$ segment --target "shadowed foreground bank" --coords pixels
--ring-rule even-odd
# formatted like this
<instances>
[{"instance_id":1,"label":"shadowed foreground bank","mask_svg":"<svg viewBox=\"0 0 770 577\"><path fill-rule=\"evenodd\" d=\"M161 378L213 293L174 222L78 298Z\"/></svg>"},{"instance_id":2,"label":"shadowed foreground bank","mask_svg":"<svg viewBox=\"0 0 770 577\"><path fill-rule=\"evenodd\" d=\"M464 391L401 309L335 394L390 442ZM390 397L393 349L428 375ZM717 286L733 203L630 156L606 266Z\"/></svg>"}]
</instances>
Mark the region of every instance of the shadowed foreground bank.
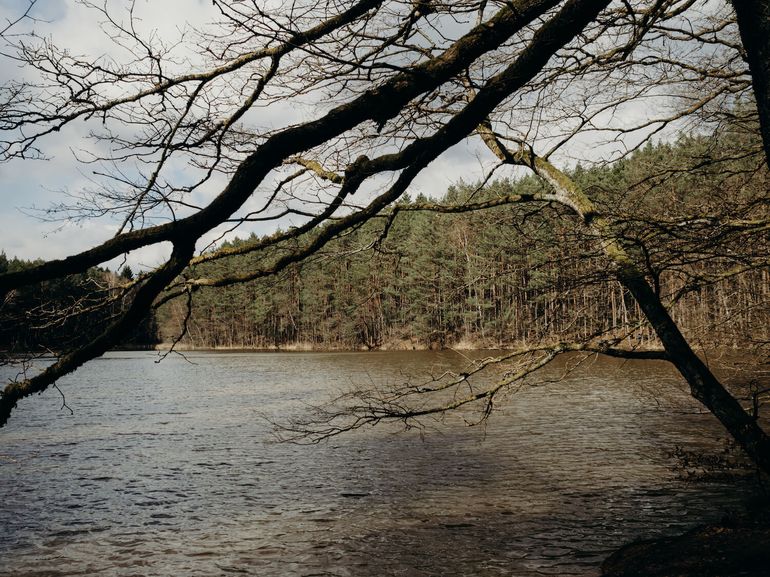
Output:
<instances>
[{"instance_id":1,"label":"shadowed foreground bank","mask_svg":"<svg viewBox=\"0 0 770 577\"><path fill-rule=\"evenodd\" d=\"M682 535L670 538L634 542L620 549L609 557L602 565L603 577L765 577L770 575L770 522L765 508L764 519L751 522L728 523L700 526Z\"/></svg>"}]
</instances>

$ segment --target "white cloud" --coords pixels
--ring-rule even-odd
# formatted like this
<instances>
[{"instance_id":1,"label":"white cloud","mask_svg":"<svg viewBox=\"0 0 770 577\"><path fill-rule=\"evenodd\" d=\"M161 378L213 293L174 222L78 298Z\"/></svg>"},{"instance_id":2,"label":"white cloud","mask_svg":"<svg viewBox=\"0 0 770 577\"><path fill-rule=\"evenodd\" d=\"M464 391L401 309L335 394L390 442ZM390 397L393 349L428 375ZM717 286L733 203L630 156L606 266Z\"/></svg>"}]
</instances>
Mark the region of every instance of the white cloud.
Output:
<instances>
[{"instance_id":1,"label":"white cloud","mask_svg":"<svg viewBox=\"0 0 770 577\"><path fill-rule=\"evenodd\" d=\"M478 138L473 138L461 142L450 148L430 164L413 182L410 191L413 197L420 193L430 197L439 197L444 194L449 187L460 182L473 183L482 179L494 168L497 163L489 150L481 144Z\"/></svg>"}]
</instances>

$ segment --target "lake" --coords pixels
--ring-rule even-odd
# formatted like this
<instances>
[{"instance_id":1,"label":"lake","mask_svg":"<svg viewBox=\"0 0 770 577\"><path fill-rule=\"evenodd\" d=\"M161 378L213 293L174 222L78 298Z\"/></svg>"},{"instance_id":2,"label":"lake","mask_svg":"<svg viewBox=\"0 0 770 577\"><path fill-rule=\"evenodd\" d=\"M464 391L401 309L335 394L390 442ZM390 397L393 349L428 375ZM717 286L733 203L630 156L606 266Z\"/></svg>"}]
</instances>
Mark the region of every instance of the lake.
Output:
<instances>
[{"instance_id":1,"label":"lake","mask_svg":"<svg viewBox=\"0 0 770 577\"><path fill-rule=\"evenodd\" d=\"M61 397L55 389L21 403L0 435L0 573L19 577L69 575L132 576L240 575L309 576L598 575L600 562L615 548L631 540L677 533L739 507L751 483L685 482L675 470L674 448L716 452L725 438L717 421L700 410L670 366L660 363L591 359L565 375L564 360L546 369L530 386L508 396L484 426L466 427L458 417L434 424L424 432L387 427L366 428L311 447L276 442L267 418L279 421L356 384L388 384L464 366L462 354L446 352L296 353L187 353L187 360L173 355L158 365L154 352L114 352L85 366L59 383L73 414L61 409Z\"/></svg>"}]
</instances>

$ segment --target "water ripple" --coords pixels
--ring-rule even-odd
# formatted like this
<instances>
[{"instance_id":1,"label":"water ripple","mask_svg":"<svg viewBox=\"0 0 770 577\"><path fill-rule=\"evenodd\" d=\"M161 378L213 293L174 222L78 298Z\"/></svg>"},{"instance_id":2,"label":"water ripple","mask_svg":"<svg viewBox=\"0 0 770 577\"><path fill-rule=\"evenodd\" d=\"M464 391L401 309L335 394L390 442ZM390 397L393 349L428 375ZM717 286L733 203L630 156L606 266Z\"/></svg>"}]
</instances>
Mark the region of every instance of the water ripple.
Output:
<instances>
[{"instance_id":1,"label":"water ripple","mask_svg":"<svg viewBox=\"0 0 770 577\"><path fill-rule=\"evenodd\" d=\"M270 427L256 413L281 418L300 406L319 401L350 382L381 382L455 365L457 358L445 353L333 354L198 354L196 366L170 358L157 366L153 354L113 353L103 362L90 364L60 383L76 415L59 412L60 397L52 392L22 403L3 433L3 452L0 456L0 557L3 571L18 577L80 575L110 576L223 574L292 576L446 576L475 574L481 577L554 575L595 576L601 559L625 541L675 533L736 506L742 495L733 485L715 483L685 484L672 472L670 452L675 443L691 450L720 446L723 433L708 415L670 413L666 407L694 409L694 403L666 365L603 362L547 386L520 391L495 413L485 429L448 425L424 437L377 428L311 448L270 443Z\"/></svg>"}]
</instances>

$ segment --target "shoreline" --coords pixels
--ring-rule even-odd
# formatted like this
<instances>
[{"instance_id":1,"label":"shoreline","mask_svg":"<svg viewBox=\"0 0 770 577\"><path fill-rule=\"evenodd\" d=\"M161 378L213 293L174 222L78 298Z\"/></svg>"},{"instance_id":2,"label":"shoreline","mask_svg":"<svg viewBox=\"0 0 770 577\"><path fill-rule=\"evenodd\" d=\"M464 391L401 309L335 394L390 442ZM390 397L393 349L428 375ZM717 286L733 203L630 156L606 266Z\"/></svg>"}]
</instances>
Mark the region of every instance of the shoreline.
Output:
<instances>
[{"instance_id":1,"label":"shoreline","mask_svg":"<svg viewBox=\"0 0 770 577\"><path fill-rule=\"evenodd\" d=\"M453 343L439 345L433 342L429 343L417 340L403 339L388 342L375 346L351 346L347 345L333 346L304 342L281 345L264 346L224 345L209 347L200 347L187 344L177 344L173 349L177 351L204 352L235 352L239 351L248 352L397 352L420 351L485 351L489 350L510 351L525 348L528 344L523 342L501 343L474 341L463 339ZM147 350L168 351L173 343L163 342L152 345L132 347L116 347L111 350ZM657 350L655 347L635 346L634 350L640 351ZM732 346L723 350L726 351L735 350Z\"/></svg>"},{"instance_id":2,"label":"shoreline","mask_svg":"<svg viewBox=\"0 0 770 577\"><path fill-rule=\"evenodd\" d=\"M208 346L197 346L179 342L173 347L175 351L186 352L313 352L321 353L326 352L338 353L345 352L387 352L432 351L436 352L447 351L512 351L525 348L534 343L520 342L499 343L485 342L465 339L452 343L440 345L434 342L429 343L414 339L400 339L386 342L376 346L361 346L316 344L308 342L266 346L230 345ZM148 351L168 352L173 344L169 342L117 345L108 350L117 352ZM738 346L716 346L712 348L701 348L696 351L700 354L730 354L740 350ZM6 351L0 350L0 354L42 354L47 356L59 354L59 351ZM633 351L647 351L660 350L656 347L642 346L634 343Z\"/></svg>"}]
</instances>

